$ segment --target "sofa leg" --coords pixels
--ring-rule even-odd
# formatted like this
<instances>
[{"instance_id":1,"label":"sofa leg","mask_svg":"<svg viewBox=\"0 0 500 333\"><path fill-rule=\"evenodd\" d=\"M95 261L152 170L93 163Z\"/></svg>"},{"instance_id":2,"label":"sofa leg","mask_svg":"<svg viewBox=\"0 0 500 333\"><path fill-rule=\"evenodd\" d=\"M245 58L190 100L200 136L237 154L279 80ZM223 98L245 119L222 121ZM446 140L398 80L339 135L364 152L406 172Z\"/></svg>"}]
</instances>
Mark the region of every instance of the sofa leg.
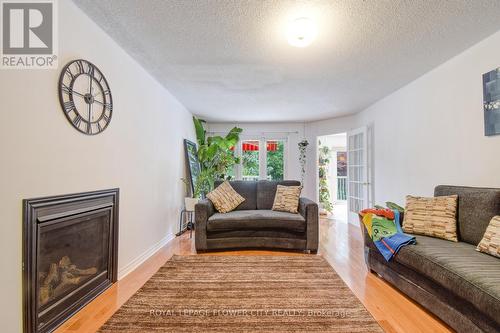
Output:
<instances>
[{"instance_id":1,"label":"sofa leg","mask_svg":"<svg viewBox=\"0 0 500 333\"><path fill-rule=\"evenodd\" d=\"M303 250L303 253L306 254L310 254L311 252L311 250Z\"/></svg>"}]
</instances>

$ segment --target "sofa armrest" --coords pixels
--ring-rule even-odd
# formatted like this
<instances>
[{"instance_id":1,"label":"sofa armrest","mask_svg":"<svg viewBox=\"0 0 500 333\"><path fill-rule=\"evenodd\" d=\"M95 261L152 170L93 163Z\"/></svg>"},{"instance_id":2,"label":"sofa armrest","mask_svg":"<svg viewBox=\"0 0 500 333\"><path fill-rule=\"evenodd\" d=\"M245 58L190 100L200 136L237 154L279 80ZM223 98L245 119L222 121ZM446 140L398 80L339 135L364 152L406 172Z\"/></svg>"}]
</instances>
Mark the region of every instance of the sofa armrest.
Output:
<instances>
[{"instance_id":1,"label":"sofa armrest","mask_svg":"<svg viewBox=\"0 0 500 333\"><path fill-rule=\"evenodd\" d=\"M202 251L207 250L207 224L209 217L215 213L215 209L211 201L207 199L203 199L198 202L195 206L195 244L196 250L200 250Z\"/></svg>"},{"instance_id":2,"label":"sofa armrest","mask_svg":"<svg viewBox=\"0 0 500 333\"><path fill-rule=\"evenodd\" d=\"M360 230L361 230L363 238L364 244L365 246L369 247L372 242L373 244L373 241L368 233L367 229L362 220L362 216L360 215L358 215L359 219Z\"/></svg>"},{"instance_id":3,"label":"sofa armrest","mask_svg":"<svg viewBox=\"0 0 500 333\"><path fill-rule=\"evenodd\" d=\"M369 253L371 249L376 248L376 247L365 226L362 220L362 216L358 214L359 218L360 229L363 237L364 249L364 255L365 263L367 267L370 271L374 271L373 270L370 265L369 260Z\"/></svg>"},{"instance_id":4,"label":"sofa armrest","mask_svg":"<svg viewBox=\"0 0 500 333\"><path fill-rule=\"evenodd\" d=\"M314 251L318 251L319 233L319 212L317 203L309 199L301 197L299 200L299 213L305 218L306 222L306 229L307 237L306 246L306 250Z\"/></svg>"}]
</instances>

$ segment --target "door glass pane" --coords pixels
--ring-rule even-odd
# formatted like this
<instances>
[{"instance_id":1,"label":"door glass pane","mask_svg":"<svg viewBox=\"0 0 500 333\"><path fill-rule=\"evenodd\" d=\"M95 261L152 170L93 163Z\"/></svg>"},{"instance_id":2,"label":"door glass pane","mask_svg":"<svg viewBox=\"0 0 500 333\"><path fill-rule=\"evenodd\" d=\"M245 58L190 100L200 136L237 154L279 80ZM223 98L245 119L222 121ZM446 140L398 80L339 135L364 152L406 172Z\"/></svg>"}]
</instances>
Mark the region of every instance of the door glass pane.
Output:
<instances>
[{"instance_id":1,"label":"door glass pane","mask_svg":"<svg viewBox=\"0 0 500 333\"><path fill-rule=\"evenodd\" d=\"M241 142L242 148L241 146L242 156L242 179L245 180L255 180L255 181L259 179L259 140L246 140Z\"/></svg>"},{"instance_id":2,"label":"door glass pane","mask_svg":"<svg viewBox=\"0 0 500 333\"><path fill-rule=\"evenodd\" d=\"M284 174L284 142L277 140L271 140L266 141L267 155L267 159L266 164L267 176L266 174L268 180L283 180Z\"/></svg>"},{"instance_id":3,"label":"door glass pane","mask_svg":"<svg viewBox=\"0 0 500 333\"><path fill-rule=\"evenodd\" d=\"M349 173L349 193L350 211L356 213L363 208L363 184L364 180L363 173L365 161L363 159L364 150L363 143L363 132L349 137L349 153L348 151L349 163L348 167Z\"/></svg>"}]
</instances>

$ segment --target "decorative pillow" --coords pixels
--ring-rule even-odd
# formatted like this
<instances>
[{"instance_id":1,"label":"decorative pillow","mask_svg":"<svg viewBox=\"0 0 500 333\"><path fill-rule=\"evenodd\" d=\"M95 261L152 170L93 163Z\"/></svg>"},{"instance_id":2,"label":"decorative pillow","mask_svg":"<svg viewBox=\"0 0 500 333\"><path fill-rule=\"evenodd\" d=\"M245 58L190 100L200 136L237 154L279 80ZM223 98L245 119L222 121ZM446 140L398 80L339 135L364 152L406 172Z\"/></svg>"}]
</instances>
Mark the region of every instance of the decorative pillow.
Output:
<instances>
[{"instance_id":1,"label":"decorative pillow","mask_svg":"<svg viewBox=\"0 0 500 333\"><path fill-rule=\"evenodd\" d=\"M482 239L475 250L486 253L500 258L500 216L494 216L491 220Z\"/></svg>"},{"instance_id":2,"label":"decorative pillow","mask_svg":"<svg viewBox=\"0 0 500 333\"><path fill-rule=\"evenodd\" d=\"M303 186L289 186L277 185L277 188L273 205L272 210L277 211L281 211L293 213L298 213L298 209L300 194Z\"/></svg>"},{"instance_id":3,"label":"decorative pillow","mask_svg":"<svg viewBox=\"0 0 500 333\"><path fill-rule=\"evenodd\" d=\"M207 198L213 203L217 211L221 213L225 213L229 212L233 210L245 200L242 196L235 191L227 180L222 183L215 189L207 194Z\"/></svg>"},{"instance_id":4,"label":"decorative pillow","mask_svg":"<svg viewBox=\"0 0 500 333\"><path fill-rule=\"evenodd\" d=\"M403 231L412 234L419 234L457 242L457 225L456 216L458 195L451 195L449 196L441 196L429 198L421 197L407 196L403 225Z\"/></svg>"}]
</instances>

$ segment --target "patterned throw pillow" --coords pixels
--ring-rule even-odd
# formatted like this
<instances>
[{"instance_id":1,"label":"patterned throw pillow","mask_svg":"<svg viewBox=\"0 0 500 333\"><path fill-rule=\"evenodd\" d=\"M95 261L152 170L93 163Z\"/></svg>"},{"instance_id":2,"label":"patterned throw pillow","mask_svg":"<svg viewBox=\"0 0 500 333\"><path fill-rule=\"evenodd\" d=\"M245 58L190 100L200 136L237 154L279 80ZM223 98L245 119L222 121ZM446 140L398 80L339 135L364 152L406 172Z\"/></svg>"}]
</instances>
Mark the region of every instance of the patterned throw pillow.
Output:
<instances>
[{"instance_id":1,"label":"patterned throw pillow","mask_svg":"<svg viewBox=\"0 0 500 333\"><path fill-rule=\"evenodd\" d=\"M500 216L494 216L491 220L482 239L475 250L486 253L500 258Z\"/></svg>"},{"instance_id":2,"label":"patterned throw pillow","mask_svg":"<svg viewBox=\"0 0 500 333\"><path fill-rule=\"evenodd\" d=\"M242 196L235 191L229 183L228 181L224 181L224 182L211 192L207 194L207 198L213 203L217 211L221 213L225 213L229 212L233 210L245 200Z\"/></svg>"},{"instance_id":3,"label":"patterned throw pillow","mask_svg":"<svg viewBox=\"0 0 500 333\"><path fill-rule=\"evenodd\" d=\"M452 195L450 196L442 196L430 198L407 196L403 225L403 231L412 234L419 234L457 242L457 225L456 216L458 195Z\"/></svg>"},{"instance_id":4,"label":"patterned throw pillow","mask_svg":"<svg viewBox=\"0 0 500 333\"><path fill-rule=\"evenodd\" d=\"M273 205L272 210L277 211L281 211L293 213L298 213L298 208L300 195L302 186L289 186L277 185L277 189Z\"/></svg>"}]
</instances>

